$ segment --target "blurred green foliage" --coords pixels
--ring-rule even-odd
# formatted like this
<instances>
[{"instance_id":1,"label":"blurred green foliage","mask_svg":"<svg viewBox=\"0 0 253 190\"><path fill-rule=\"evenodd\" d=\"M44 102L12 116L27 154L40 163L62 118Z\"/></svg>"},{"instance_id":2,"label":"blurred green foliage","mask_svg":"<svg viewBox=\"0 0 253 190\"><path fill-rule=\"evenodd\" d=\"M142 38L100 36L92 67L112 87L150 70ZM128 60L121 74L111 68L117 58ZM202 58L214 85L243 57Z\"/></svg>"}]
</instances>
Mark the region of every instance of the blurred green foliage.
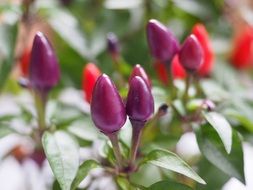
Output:
<instances>
[{"instance_id":1,"label":"blurred green foliage","mask_svg":"<svg viewBox=\"0 0 253 190\"><path fill-rule=\"evenodd\" d=\"M230 177L235 177L244 182L242 141L245 139L252 144L253 120L253 100L248 96L249 90L240 79L240 74L233 68L228 65L227 55L230 49L226 48L231 43L232 27L224 15L224 8L226 1L220 0L209 1L205 0L70 0L68 4L62 4L63 0L36 0L31 6L30 13L40 21L47 24L54 49L59 59L61 70L61 82L52 95L57 99L59 93L67 87L81 88L82 76L82 68L89 62L95 62L102 71L113 77L115 83L120 83L115 76L115 66L107 48L107 43L106 39L107 33L112 32L118 35L121 47L120 69L126 82L132 66L139 63L143 66L152 80L156 109L168 99L168 89L160 84L154 71L153 60L149 52L146 37L146 24L150 18L154 18L160 21L170 28L182 43L189 34L194 24L199 22L204 23L209 33L216 54L215 67L211 77L200 80L203 97L193 97L193 101L197 102L206 98L218 104L216 110L221 116L223 120L227 119L233 128L227 126L233 135L222 136L222 128L217 127L220 120L216 118L213 123L202 125L202 122L195 130L202 154L198 159L194 159L190 165L197 166L199 175L207 182L206 186L194 183L178 175L147 165L141 168L139 172L135 173L130 176L132 183L121 176L115 180L121 189L150 187L147 189L158 189L165 188L169 184L179 189L190 189L190 187L171 181L167 181L168 177L198 189L219 190ZM49 104L55 104L52 114L49 118L52 126L51 132L45 133L43 144L46 148L52 144L56 147L60 137L55 139L55 134L60 132L72 143L73 148L78 143L80 147L91 146L96 139L103 139L94 128L91 122L89 113L74 107L68 106L55 100ZM0 91L4 85L7 92L16 92L18 87L14 84L17 78L11 79L10 75L17 58L14 53L19 24L22 20L25 6L8 3L0 3ZM148 123L144 131L142 142L142 153L146 154L154 150L158 147L174 151L177 142L185 131L181 124L184 119L177 117L177 113L173 113L174 109L183 115L190 110L180 101L180 96L183 92L180 81L178 85L179 97L173 103L174 108L169 108L168 119ZM190 166L186 165L172 152L159 152L163 158L156 156L150 156L150 162L160 166L157 162L161 162L164 167L179 172L172 167L178 163L185 166L179 173L188 174ZM54 189L67 188L72 184L70 179L66 187L65 181L69 176L61 176L62 170L57 168L61 158L66 156L68 152L57 151L58 160L54 160L54 153L49 147L47 155L60 183L54 183ZM3 116L0 120L0 138L16 131L5 128L7 122L11 120L13 116L9 117ZM115 160L111 146L106 142L104 148L103 159L107 158L108 164L113 164ZM18 105L22 108L19 117L24 119L26 123L32 123L33 115L22 105ZM124 138L121 143L126 158L129 152L128 145ZM118 84L121 95L126 96L127 88ZM190 170L189 176L202 182L195 173ZM84 162L83 170L87 171L84 176L80 174L81 178L85 177L90 169ZM221 44L225 43L225 50L213 42L217 41ZM69 173L74 180L74 172L78 169L76 164L74 170ZM78 178L75 187L82 180ZM76 146L75 158L78 159ZM237 132L241 132L243 139ZM232 147L231 154L227 154ZM175 163L170 162L173 158Z\"/></svg>"}]
</instances>

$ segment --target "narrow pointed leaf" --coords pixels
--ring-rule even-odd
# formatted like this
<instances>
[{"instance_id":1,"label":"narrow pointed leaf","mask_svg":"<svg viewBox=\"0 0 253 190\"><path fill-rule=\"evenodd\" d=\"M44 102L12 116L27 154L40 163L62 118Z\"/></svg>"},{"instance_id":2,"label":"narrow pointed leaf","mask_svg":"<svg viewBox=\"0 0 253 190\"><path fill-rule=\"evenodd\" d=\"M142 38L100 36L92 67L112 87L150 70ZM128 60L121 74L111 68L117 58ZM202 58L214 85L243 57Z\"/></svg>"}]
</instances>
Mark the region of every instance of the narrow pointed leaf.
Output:
<instances>
[{"instance_id":1,"label":"narrow pointed leaf","mask_svg":"<svg viewBox=\"0 0 253 190\"><path fill-rule=\"evenodd\" d=\"M232 128L226 119L220 114L216 112L208 112L210 113L205 113L204 116L208 122L216 131L220 137L225 147L226 151L229 154L231 152L232 142Z\"/></svg>"},{"instance_id":2,"label":"narrow pointed leaf","mask_svg":"<svg viewBox=\"0 0 253 190\"><path fill-rule=\"evenodd\" d=\"M182 174L202 184L206 184L204 180L184 161L174 153L166 150L153 150L148 154L143 162L144 163L149 163L165 169L171 170L178 173Z\"/></svg>"},{"instance_id":3,"label":"narrow pointed leaf","mask_svg":"<svg viewBox=\"0 0 253 190\"><path fill-rule=\"evenodd\" d=\"M69 11L61 9L53 9L53 11L49 12L49 16L48 20L53 29L63 40L67 42L68 45L75 50L78 54L84 58L90 58L90 60L93 55L92 56L91 52L87 46L87 42L86 38L85 38L77 20Z\"/></svg>"},{"instance_id":4,"label":"narrow pointed leaf","mask_svg":"<svg viewBox=\"0 0 253 190\"><path fill-rule=\"evenodd\" d=\"M75 190L84 178L88 175L89 171L97 167L99 167L99 165L96 161L92 160L86 160L86 161L82 163L79 167L77 174L73 182L72 181L71 190Z\"/></svg>"}]
</instances>

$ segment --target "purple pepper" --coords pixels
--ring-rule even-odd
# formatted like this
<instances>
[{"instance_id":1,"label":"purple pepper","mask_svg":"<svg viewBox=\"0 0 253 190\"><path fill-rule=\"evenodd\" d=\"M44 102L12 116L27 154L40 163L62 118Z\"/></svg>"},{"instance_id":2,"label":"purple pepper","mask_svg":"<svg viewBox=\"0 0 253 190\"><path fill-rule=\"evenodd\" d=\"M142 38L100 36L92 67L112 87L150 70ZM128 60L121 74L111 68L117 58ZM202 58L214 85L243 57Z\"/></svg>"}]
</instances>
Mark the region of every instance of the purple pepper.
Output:
<instances>
[{"instance_id":1,"label":"purple pepper","mask_svg":"<svg viewBox=\"0 0 253 190\"><path fill-rule=\"evenodd\" d=\"M129 116L130 120L136 121L145 122L151 117L154 111L154 100L150 89L142 78L138 76L134 76L136 77L133 77L130 83L130 87L127 98L126 109L127 115Z\"/></svg>"},{"instance_id":2,"label":"purple pepper","mask_svg":"<svg viewBox=\"0 0 253 190\"><path fill-rule=\"evenodd\" d=\"M198 40L195 35L191 34L185 41L179 52L179 58L180 62L187 72L192 73L196 72L200 67L203 62L203 50Z\"/></svg>"},{"instance_id":3,"label":"purple pepper","mask_svg":"<svg viewBox=\"0 0 253 190\"><path fill-rule=\"evenodd\" d=\"M60 71L57 58L53 49L49 41L48 40L42 32L37 32L34 39L33 44L31 55L30 65L29 72L29 78L32 89L42 92L47 92L58 83L60 76Z\"/></svg>"},{"instance_id":4,"label":"purple pepper","mask_svg":"<svg viewBox=\"0 0 253 190\"><path fill-rule=\"evenodd\" d=\"M114 84L109 77L106 74L102 74L97 80L93 90L91 105L91 113L92 119L96 127L102 132L106 134L110 134L118 131L125 124L126 118L126 114L125 107L121 98Z\"/></svg>"},{"instance_id":5,"label":"purple pepper","mask_svg":"<svg viewBox=\"0 0 253 190\"><path fill-rule=\"evenodd\" d=\"M147 38L151 53L153 57L161 61L165 62L169 62L179 50L179 44L176 38L168 28L158 21L154 19L150 19L147 25Z\"/></svg>"},{"instance_id":6,"label":"purple pepper","mask_svg":"<svg viewBox=\"0 0 253 190\"><path fill-rule=\"evenodd\" d=\"M151 89L151 82L143 67L141 65L137 64L133 69L130 77L129 78L129 83L131 82L132 78L135 78L133 77L138 76L142 78Z\"/></svg>"},{"instance_id":7,"label":"purple pepper","mask_svg":"<svg viewBox=\"0 0 253 190\"><path fill-rule=\"evenodd\" d=\"M120 56L119 55L120 49L118 40L117 36L113 33L108 33L107 36L107 47L110 54L114 57Z\"/></svg>"}]
</instances>

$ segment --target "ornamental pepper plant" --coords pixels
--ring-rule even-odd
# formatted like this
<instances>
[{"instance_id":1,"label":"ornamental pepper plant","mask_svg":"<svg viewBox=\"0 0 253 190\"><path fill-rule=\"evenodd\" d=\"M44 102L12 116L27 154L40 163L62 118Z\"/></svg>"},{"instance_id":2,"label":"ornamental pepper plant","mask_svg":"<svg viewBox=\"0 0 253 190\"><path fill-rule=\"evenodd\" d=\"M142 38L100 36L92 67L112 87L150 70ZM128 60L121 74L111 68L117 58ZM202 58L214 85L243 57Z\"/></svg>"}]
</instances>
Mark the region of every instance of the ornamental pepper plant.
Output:
<instances>
[{"instance_id":1,"label":"ornamental pepper plant","mask_svg":"<svg viewBox=\"0 0 253 190\"><path fill-rule=\"evenodd\" d=\"M253 11L251 5L243 2L222 1L150 1L146 0L134 1L64 1L28 0L4 1L0 5L0 169L0 189L7 190L27 189L32 190L175 190L237 190L252 189L253 120L252 39L250 18L240 10Z\"/></svg>"}]
</instances>

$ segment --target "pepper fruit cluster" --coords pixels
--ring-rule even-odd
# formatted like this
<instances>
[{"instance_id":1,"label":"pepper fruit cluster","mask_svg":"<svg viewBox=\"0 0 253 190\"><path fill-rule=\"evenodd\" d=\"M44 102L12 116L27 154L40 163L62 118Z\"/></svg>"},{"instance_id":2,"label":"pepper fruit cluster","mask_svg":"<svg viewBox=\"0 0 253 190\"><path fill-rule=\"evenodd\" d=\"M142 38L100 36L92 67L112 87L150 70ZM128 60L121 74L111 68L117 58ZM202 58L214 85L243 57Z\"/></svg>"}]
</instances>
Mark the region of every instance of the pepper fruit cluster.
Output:
<instances>
[{"instance_id":1,"label":"pepper fruit cluster","mask_svg":"<svg viewBox=\"0 0 253 190\"><path fill-rule=\"evenodd\" d=\"M198 23L193 26L192 33L181 47L179 47L179 43L175 36L171 32L168 28L158 21L153 19L148 22L147 27L147 38L150 49L151 54L155 60L155 69L157 73L159 79L165 84L167 84L169 80L169 77L176 79L182 79L186 78L186 72L193 69L198 75L203 77L210 75L213 67L214 61L214 55L206 28L203 24ZM189 61L185 60L183 53L189 54L185 56L188 57ZM167 71L168 69L172 71L169 74ZM185 48L189 50L186 51L182 50ZM194 43L188 42L187 41L194 41ZM184 47L192 45L193 47ZM204 59L201 61L195 59ZM193 56L192 59L188 56ZM167 76L171 74L173 76ZM198 44L194 46L193 44ZM194 63L189 63L191 61ZM194 66L196 68L191 68Z\"/></svg>"},{"instance_id":2,"label":"pepper fruit cluster","mask_svg":"<svg viewBox=\"0 0 253 190\"><path fill-rule=\"evenodd\" d=\"M136 65L133 70L131 75L129 79L129 89L126 101L126 104L124 104L122 99L119 94L117 89L112 80L106 74L102 74L97 80L94 87L92 95L91 104L91 116L94 123L97 128L103 133L109 137L112 143L116 159L117 159L119 170L123 169L125 165L131 166L134 164L142 130L145 124L150 118L154 111L154 100L151 91L151 84L149 79L144 69L140 65ZM124 163L119 149L117 133L122 128L126 121L127 114L133 127L131 155L129 159L128 163Z\"/></svg>"}]
</instances>

